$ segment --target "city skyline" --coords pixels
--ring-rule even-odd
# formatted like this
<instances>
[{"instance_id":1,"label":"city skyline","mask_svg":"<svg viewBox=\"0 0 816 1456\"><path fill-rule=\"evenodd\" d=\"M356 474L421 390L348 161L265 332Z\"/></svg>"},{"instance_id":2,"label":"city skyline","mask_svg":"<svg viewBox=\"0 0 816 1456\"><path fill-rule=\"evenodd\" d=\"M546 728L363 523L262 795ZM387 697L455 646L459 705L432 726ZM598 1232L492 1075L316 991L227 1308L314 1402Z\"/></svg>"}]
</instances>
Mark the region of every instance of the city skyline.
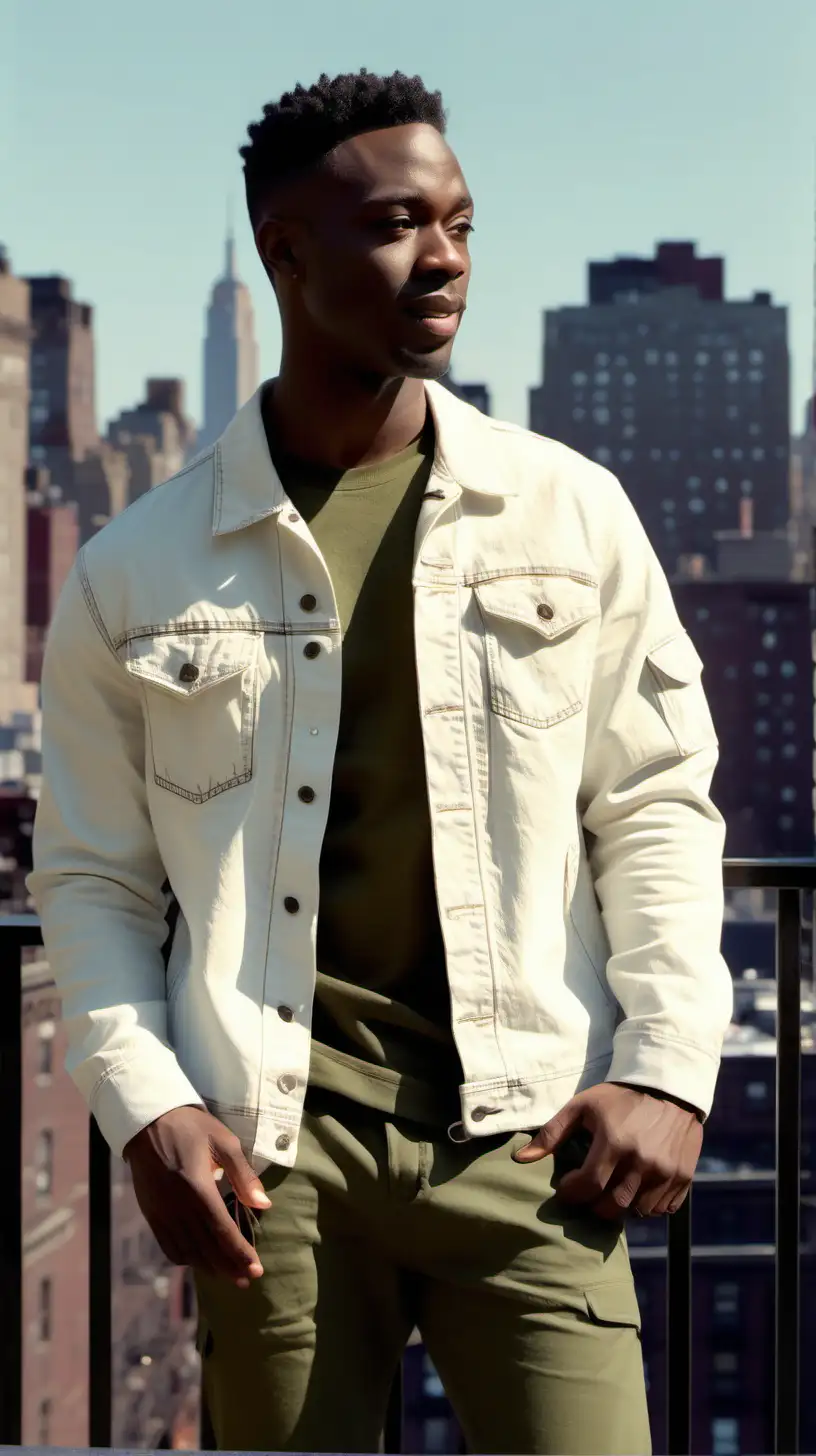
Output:
<instances>
[{"instance_id":1,"label":"city skyline","mask_svg":"<svg viewBox=\"0 0 816 1456\"><path fill-rule=\"evenodd\" d=\"M239 31L214 4L180 3L170 15L149 0L136 23L121 20L91 29L46 0L35 17L18 6L3 91L11 145L2 161L8 210L7 243L15 271L23 275L62 272L94 306L98 332L97 409L103 422L136 397L150 374L185 378L192 412L200 420L201 313L222 239L225 198L241 186L238 146L261 106L299 78L307 84L321 70L415 68L443 92L450 114L450 137L477 198L472 304L453 361L457 379L485 379L493 389L495 414L525 423L527 387L536 380L542 310L585 301L588 258L651 253L657 239L687 238L727 259L726 297L737 300L765 288L790 309L793 362L792 421L798 426L810 385L812 324L813 132L808 73L816 13L801 0L747 4L724 0L713 16L702 0L689 0L680 17L657 13L638 0L587 16L519 5L514 23L497 29L483 0L471 7L469 29L422 3L412 11L412 29L353 0L339 17L324 3L281 33L262 6L250 3ZM263 377L275 371L279 339L275 306L241 205L236 208L236 242L255 307ZM195 34L196 67L178 66ZM141 98L147 76L158 99L146 109ZM488 38L494 66L486 74L481 57ZM54 135L59 135L60 169L53 176ZM87 21L102 8L90 0L82 11ZM25 63L36 47L37 68Z\"/></svg>"}]
</instances>

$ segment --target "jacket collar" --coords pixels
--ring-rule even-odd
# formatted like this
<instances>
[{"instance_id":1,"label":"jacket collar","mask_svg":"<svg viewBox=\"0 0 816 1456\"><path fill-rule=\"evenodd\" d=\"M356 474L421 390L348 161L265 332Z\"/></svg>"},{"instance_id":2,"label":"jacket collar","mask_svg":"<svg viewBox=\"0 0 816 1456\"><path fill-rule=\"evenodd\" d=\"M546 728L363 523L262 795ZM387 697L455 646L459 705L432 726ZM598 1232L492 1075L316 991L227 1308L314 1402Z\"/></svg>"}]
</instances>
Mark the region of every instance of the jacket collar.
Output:
<instances>
[{"instance_id":1,"label":"jacket collar","mask_svg":"<svg viewBox=\"0 0 816 1456\"><path fill-rule=\"evenodd\" d=\"M262 420L261 405L264 383L236 415L214 447L215 490L214 495L213 534L222 535L240 530L282 510L287 498L271 459ZM507 476L507 464L497 447L499 438L491 422L440 384L428 382L425 387L436 430L435 476L446 478L464 490L492 497L515 495Z\"/></svg>"}]
</instances>

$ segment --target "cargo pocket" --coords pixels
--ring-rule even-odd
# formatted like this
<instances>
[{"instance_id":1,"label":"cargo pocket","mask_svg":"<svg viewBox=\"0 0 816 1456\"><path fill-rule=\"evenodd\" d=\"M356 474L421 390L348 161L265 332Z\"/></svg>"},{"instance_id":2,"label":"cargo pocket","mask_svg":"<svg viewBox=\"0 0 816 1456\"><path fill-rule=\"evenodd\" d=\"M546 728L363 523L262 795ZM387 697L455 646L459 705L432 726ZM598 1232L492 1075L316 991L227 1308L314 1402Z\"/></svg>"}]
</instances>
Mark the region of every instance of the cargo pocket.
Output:
<instances>
[{"instance_id":1,"label":"cargo pocket","mask_svg":"<svg viewBox=\"0 0 816 1456\"><path fill-rule=\"evenodd\" d=\"M593 1323L603 1326L624 1326L633 1328L639 1333L641 1329L641 1317L633 1280L619 1280L593 1286L584 1291L588 1316Z\"/></svg>"},{"instance_id":2,"label":"cargo pocket","mask_svg":"<svg viewBox=\"0 0 816 1456\"><path fill-rule=\"evenodd\" d=\"M671 736L677 750L684 757L708 746L716 746L717 736L701 681L703 664L688 634L683 631L648 652L646 660L647 685L656 707Z\"/></svg>"}]
</instances>

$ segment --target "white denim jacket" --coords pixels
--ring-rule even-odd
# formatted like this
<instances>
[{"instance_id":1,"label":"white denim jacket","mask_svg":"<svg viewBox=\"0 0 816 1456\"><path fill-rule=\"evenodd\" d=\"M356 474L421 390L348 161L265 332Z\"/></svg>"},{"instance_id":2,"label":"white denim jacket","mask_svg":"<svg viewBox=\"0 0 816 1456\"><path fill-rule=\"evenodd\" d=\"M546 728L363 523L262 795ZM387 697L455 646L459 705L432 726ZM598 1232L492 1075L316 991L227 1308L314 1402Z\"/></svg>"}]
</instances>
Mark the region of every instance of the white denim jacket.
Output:
<instances>
[{"instance_id":1,"label":"white denim jacket","mask_svg":"<svg viewBox=\"0 0 816 1456\"><path fill-rule=\"evenodd\" d=\"M438 446L416 533L414 568L416 654L439 910L446 952L454 1036L464 1070L460 1109L465 1137L538 1126L579 1090L606 1078L657 1088L709 1111L732 1002L731 978L720 956L723 825L708 796L717 747L695 650L678 619L668 585L622 488L607 471L554 442L486 418L438 385L427 386ZM341 696L341 635L332 584L321 554L271 466L257 393L211 449L111 522L81 553L52 623L43 679L44 777L30 880L70 1036L70 1070L115 1152L163 1112L202 1102L238 1134L256 1167L294 1162L309 1065L321 844L328 810ZM180 909L167 970L163 959L170 886Z\"/></svg>"}]
</instances>

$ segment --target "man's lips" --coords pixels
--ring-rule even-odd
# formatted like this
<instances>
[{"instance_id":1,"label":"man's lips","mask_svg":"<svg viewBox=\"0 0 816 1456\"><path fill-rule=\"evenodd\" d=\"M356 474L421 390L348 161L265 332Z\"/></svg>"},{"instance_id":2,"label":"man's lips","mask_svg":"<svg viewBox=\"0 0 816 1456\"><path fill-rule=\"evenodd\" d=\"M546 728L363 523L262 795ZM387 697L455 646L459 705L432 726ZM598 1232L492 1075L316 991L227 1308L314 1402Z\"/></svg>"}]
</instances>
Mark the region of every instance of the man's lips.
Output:
<instances>
[{"instance_id":1,"label":"man's lips","mask_svg":"<svg viewBox=\"0 0 816 1456\"><path fill-rule=\"evenodd\" d=\"M405 312L414 321L429 333L437 337L444 338L451 337L457 330L464 306L461 300L450 301L430 298L426 300L418 300L409 305L405 305Z\"/></svg>"}]
</instances>

